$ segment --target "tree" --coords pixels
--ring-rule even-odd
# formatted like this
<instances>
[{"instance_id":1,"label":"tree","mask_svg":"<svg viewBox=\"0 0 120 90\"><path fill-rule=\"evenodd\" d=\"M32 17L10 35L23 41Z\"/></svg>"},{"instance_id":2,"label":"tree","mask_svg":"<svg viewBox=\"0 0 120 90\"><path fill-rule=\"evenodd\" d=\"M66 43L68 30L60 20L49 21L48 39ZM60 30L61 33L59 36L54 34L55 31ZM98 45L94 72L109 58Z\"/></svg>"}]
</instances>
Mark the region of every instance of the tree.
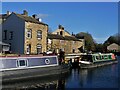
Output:
<instances>
[{"instance_id":1,"label":"tree","mask_svg":"<svg viewBox=\"0 0 120 90\"><path fill-rule=\"evenodd\" d=\"M107 52L107 46L108 46L113 43L115 43L119 45L120 45L120 34L118 33L116 34L115 34L109 37L103 44L104 51Z\"/></svg>"},{"instance_id":2,"label":"tree","mask_svg":"<svg viewBox=\"0 0 120 90\"><path fill-rule=\"evenodd\" d=\"M98 44L96 43L95 45L96 49L95 47L95 52L103 52L104 51L103 44L102 43Z\"/></svg>"},{"instance_id":3,"label":"tree","mask_svg":"<svg viewBox=\"0 0 120 90\"><path fill-rule=\"evenodd\" d=\"M79 32L81 33L76 34L76 38L81 39L82 38L83 39L84 37L85 43L85 49L88 51L95 51L95 43L92 37L92 35L87 32L88 33L83 32Z\"/></svg>"}]
</instances>

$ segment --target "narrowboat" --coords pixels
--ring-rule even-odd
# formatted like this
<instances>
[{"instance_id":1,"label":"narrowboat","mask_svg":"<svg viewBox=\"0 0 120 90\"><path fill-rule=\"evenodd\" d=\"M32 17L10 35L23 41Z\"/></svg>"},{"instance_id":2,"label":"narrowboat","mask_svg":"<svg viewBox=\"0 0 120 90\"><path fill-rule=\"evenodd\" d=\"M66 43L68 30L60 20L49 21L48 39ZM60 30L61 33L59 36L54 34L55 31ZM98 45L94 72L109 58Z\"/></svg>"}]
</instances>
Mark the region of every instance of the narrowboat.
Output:
<instances>
[{"instance_id":1,"label":"narrowboat","mask_svg":"<svg viewBox=\"0 0 120 90\"><path fill-rule=\"evenodd\" d=\"M114 54L112 53L107 53L103 54L101 53L98 53L94 54L89 54L83 55L81 56L81 60L79 61L80 65L80 68L89 68L98 67L111 64L116 63L118 62Z\"/></svg>"},{"instance_id":2,"label":"narrowboat","mask_svg":"<svg viewBox=\"0 0 120 90\"><path fill-rule=\"evenodd\" d=\"M32 78L33 79L37 77L44 77L49 75L53 75L67 72L69 71L69 66L67 64L63 64L59 65L59 62L57 56L45 56L33 55L27 56L23 55L25 56L4 56L0 57L0 77L3 83L6 82L10 82L15 81Z\"/></svg>"}]
</instances>

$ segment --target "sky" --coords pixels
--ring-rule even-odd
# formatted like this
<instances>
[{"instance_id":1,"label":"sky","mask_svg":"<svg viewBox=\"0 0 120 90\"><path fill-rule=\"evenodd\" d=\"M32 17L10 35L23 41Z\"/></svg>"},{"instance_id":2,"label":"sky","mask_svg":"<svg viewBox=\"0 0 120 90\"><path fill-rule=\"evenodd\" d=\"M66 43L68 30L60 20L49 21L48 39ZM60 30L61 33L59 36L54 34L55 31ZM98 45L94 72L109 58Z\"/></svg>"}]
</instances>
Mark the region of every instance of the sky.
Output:
<instances>
[{"instance_id":1,"label":"sky","mask_svg":"<svg viewBox=\"0 0 120 90\"><path fill-rule=\"evenodd\" d=\"M55 31L58 27L59 24L63 25L65 29L66 30L70 33L72 33L76 34L80 32L87 32L91 34L96 42L99 43L103 43L108 37L117 33L118 33L118 3L116 2L2 2L2 13L6 13L7 11L14 12L22 14L23 12L23 10L27 10L29 15L30 16L34 14L36 14L42 17L42 22L48 24L51 31Z\"/></svg>"}]
</instances>

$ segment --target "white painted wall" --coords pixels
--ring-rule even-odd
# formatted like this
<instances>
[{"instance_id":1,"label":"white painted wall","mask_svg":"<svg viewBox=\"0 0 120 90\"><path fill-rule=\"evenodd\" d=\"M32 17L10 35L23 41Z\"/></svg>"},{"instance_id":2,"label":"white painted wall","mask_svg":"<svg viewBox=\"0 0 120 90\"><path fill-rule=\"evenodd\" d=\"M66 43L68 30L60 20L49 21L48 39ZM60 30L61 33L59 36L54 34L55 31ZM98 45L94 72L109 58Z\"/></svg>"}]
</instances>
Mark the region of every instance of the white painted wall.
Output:
<instances>
[{"instance_id":1,"label":"white painted wall","mask_svg":"<svg viewBox=\"0 0 120 90\"><path fill-rule=\"evenodd\" d=\"M22 19L18 17L13 13L12 13L3 24L2 31L3 42L8 43L8 44L11 43L11 47L12 53L23 54L24 52L24 35L25 25L25 21ZM9 40L9 37L10 31L13 31L13 40ZM4 30L7 30L7 40L4 40Z\"/></svg>"}]
</instances>

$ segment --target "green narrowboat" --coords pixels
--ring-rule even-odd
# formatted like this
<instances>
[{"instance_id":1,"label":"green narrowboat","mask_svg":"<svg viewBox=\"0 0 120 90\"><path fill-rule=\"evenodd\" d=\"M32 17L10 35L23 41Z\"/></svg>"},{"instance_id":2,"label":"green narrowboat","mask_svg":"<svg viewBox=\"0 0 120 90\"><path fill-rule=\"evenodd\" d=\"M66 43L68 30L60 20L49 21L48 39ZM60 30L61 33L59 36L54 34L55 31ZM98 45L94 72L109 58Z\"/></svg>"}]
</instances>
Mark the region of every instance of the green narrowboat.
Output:
<instances>
[{"instance_id":1,"label":"green narrowboat","mask_svg":"<svg viewBox=\"0 0 120 90\"><path fill-rule=\"evenodd\" d=\"M80 68L90 68L102 66L110 64L117 63L118 62L115 55L112 53L103 53L105 54L99 53L95 53L97 54L86 54L81 56L81 60L79 61L80 65Z\"/></svg>"}]
</instances>

